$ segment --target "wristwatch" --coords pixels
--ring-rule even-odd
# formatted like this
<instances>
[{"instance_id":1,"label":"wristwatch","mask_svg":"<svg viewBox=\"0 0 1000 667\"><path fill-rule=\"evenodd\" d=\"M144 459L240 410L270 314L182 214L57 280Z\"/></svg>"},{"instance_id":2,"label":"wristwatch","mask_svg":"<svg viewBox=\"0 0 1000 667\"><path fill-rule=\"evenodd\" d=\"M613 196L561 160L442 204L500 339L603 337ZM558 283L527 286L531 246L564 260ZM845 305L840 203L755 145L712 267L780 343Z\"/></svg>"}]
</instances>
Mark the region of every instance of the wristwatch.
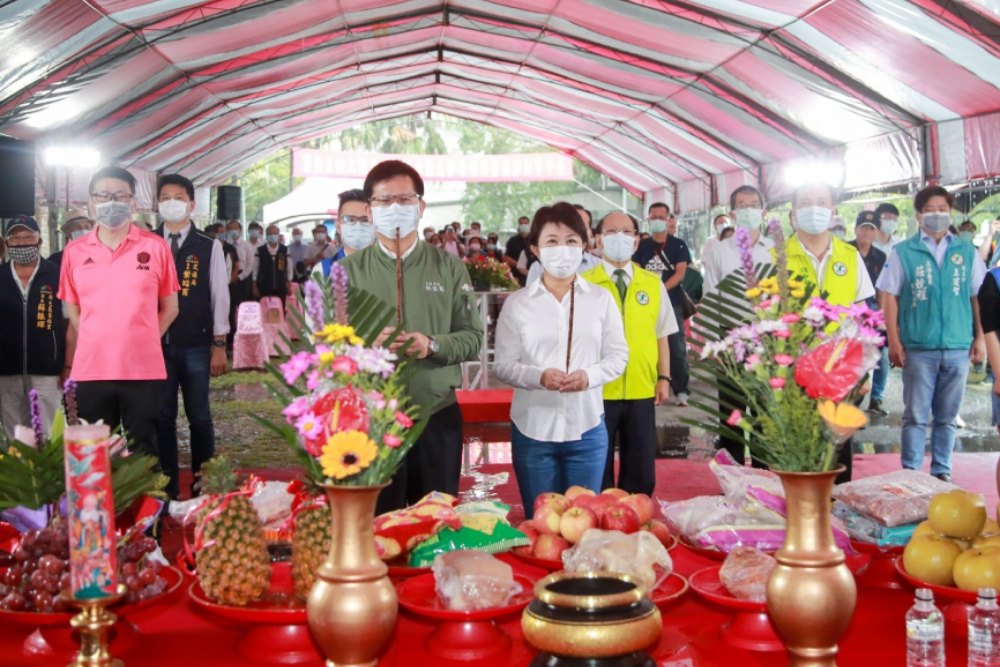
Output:
<instances>
[{"instance_id":1,"label":"wristwatch","mask_svg":"<svg viewBox=\"0 0 1000 667\"><path fill-rule=\"evenodd\" d=\"M428 337L429 344L428 345L429 352L428 356L434 355L434 354L438 353L439 349L439 344L437 340L433 337Z\"/></svg>"},{"instance_id":2,"label":"wristwatch","mask_svg":"<svg viewBox=\"0 0 1000 667\"><path fill-rule=\"evenodd\" d=\"M212 347L213 346L217 348L226 348L226 341L224 340L213 339L212 343Z\"/></svg>"},{"instance_id":3,"label":"wristwatch","mask_svg":"<svg viewBox=\"0 0 1000 667\"><path fill-rule=\"evenodd\" d=\"M668 383L672 382L671 378L669 376L663 375L658 375L657 378L658 381L663 380L668 382Z\"/></svg>"}]
</instances>

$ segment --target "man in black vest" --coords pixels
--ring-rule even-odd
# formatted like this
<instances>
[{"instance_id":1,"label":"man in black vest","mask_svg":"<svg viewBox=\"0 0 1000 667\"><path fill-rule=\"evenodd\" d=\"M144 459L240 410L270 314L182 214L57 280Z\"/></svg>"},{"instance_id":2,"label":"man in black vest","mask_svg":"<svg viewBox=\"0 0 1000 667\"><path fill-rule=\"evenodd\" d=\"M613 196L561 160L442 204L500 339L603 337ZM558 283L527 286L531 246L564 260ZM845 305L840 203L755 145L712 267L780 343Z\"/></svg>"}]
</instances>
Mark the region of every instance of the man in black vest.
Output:
<instances>
[{"instance_id":1,"label":"man in black vest","mask_svg":"<svg viewBox=\"0 0 1000 667\"><path fill-rule=\"evenodd\" d=\"M167 372L166 394L158 425L160 464L170 480L166 490L171 499L179 498L179 473L177 437L178 387L182 391L185 410L190 427L191 469L196 475L204 462L213 456L215 437L209 402L209 378L226 372L226 337L229 331L229 279L222 244L197 230L191 222L190 215L194 207L194 187L190 180L178 174L160 176L158 183L158 210L164 224L155 232L166 240L173 255L180 284L178 316L162 339Z\"/></svg>"},{"instance_id":2,"label":"man in black vest","mask_svg":"<svg viewBox=\"0 0 1000 667\"><path fill-rule=\"evenodd\" d=\"M258 299L269 296L280 297L284 306L284 300L287 293L288 284L292 279L294 269L289 260L287 247L280 243L280 232L278 227L272 224L267 227L266 242L257 249L254 259L253 273L254 285L254 297Z\"/></svg>"},{"instance_id":3,"label":"man in black vest","mask_svg":"<svg viewBox=\"0 0 1000 667\"><path fill-rule=\"evenodd\" d=\"M28 394L33 388L38 394L43 429L47 432L61 401L60 378L64 371L66 323L64 319L61 301L56 298L59 285L59 266L38 257L41 238L37 222L29 216L20 216L6 221L3 231L10 265L0 265L0 404L2 408L2 421L8 436L12 438L15 425L31 425Z\"/></svg>"}]
</instances>

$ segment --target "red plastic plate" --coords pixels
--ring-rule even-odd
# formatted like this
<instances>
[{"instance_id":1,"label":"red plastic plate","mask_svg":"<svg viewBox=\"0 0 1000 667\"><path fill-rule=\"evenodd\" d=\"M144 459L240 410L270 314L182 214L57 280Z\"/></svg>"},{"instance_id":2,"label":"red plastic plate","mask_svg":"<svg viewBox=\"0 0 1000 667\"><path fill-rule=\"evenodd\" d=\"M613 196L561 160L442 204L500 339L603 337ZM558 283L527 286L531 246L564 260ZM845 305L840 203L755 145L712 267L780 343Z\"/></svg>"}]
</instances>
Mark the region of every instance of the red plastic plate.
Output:
<instances>
[{"instance_id":1,"label":"red plastic plate","mask_svg":"<svg viewBox=\"0 0 1000 667\"><path fill-rule=\"evenodd\" d=\"M760 602L736 598L725 588L719 577L721 566L712 566L699 570L690 576L690 585L695 592L707 600L727 608L740 611L759 612L766 612L766 602Z\"/></svg>"},{"instance_id":2,"label":"red plastic plate","mask_svg":"<svg viewBox=\"0 0 1000 667\"><path fill-rule=\"evenodd\" d=\"M182 574L177 568L164 566L159 573L167 583L167 587L163 593L158 596L129 605L115 605L111 610L118 616L127 616L160 604L174 597L180 589L183 578ZM77 612L73 611L44 613L36 612L14 612L0 609L0 621L36 627L66 625Z\"/></svg>"},{"instance_id":3,"label":"red plastic plate","mask_svg":"<svg viewBox=\"0 0 1000 667\"><path fill-rule=\"evenodd\" d=\"M650 598L656 605L661 607L679 599L689 590L689 581L684 577L676 573L672 573L652 591Z\"/></svg>"},{"instance_id":4,"label":"red plastic plate","mask_svg":"<svg viewBox=\"0 0 1000 667\"><path fill-rule=\"evenodd\" d=\"M438 597L435 588L434 574L427 574L407 579L396 586L400 606L420 616L449 621L483 621L501 617L508 614L516 612L526 606L534 597L534 589L535 581L523 575L515 574L513 579L522 586L522 590L511 598L507 605L502 607L478 610L460 611L446 609Z\"/></svg>"},{"instance_id":5,"label":"red plastic plate","mask_svg":"<svg viewBox=\"0 0 1000 667\"><path fill-rule=\"evenodd\" d=\"M430 573L431 567L414 567L407 564L406 558L397 558L386 562L389 577L395 579L403 579Z\"/></svg>"},{"instance_id":6,"label":"red plastic plate","mask_svg":"<svg viewBox=\"0 0 1000 667\"><path fill-rule=\"evenodd\" d=\"M220 604L208 599L198 581L193 582L189 589L190 598L197 606L214 615L225 618L243 621L247 623L268 625L273 624L303 624L307 622L305 601L295 593L290 573L291 564L287 562L271 563L272 572L271 584L263 599L244 606L232 606Z\"/></svg>"},{"instance_id":7,"label":"red plastic plate","mask_svg":"<svg viewBox=\"0 0 1000 667\"><path fill-rule=\"evenodd\" d=\"M851 539L850 543L857 552L864 554L888 556L897 556L902 554L905 546L881 546Z\"/></svg>"},{"instance_id":8,"label":"red plastic plate","mask_svg":"<svg viewBox=\"0 0 1000 667\"><path fill-rule=\"evenodd\" d=\"M915 588L927 588L933 591L936 597L973 604L977 603L978 595L976 591L963 590L956 587L944 586L924 582L907 573L903 565L903 557L900 555L895 559L894 564L896 571L902 579Z\"/></svg>"}]
</instances>

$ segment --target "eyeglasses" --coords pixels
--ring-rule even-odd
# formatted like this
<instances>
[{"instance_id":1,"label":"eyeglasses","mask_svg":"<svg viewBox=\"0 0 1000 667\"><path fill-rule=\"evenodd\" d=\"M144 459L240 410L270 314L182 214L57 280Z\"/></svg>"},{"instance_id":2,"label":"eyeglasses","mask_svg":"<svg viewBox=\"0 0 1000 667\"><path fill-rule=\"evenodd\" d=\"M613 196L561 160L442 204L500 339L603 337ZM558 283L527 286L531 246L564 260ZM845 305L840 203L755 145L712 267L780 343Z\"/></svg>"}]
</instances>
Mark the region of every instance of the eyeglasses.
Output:
<instances>
[{"instance_id":1,"label":"eyeglasses","mask_svg":"<svg viewBox=\"0 0 1000 667\"><path fill-rule=\"evenodd\" d=\"M372 207L388 207L394 202L404 206L416 204L421 199L421 195L415 194L403 194L399 195L389 195L373 197L368 201Z\"/></svg>"},{"instance_id":2,"label":"eyeglasses","mask_svg":"<svg viewBox=\"0 0 1000 667\"><path fill-rule=\"evenodd\" d=\"M341 221L345 224L367 224L369 221L367 216L361 216L345 215L341 217Z\"/></svg>"},{"instance_id":3,"label":"eyeglasses","mask_svg":"<svg viewBox=\"0 0 1000 667\"><path fill-rule=\"evenodd\" d=\"M91 197L95 202L104 203L111 201L112 199L117 202L124 203L131 202L134 196L128 192L118 192L112 193L104 191L102 192L91 193Z\"/></svg>"}]
</instances>

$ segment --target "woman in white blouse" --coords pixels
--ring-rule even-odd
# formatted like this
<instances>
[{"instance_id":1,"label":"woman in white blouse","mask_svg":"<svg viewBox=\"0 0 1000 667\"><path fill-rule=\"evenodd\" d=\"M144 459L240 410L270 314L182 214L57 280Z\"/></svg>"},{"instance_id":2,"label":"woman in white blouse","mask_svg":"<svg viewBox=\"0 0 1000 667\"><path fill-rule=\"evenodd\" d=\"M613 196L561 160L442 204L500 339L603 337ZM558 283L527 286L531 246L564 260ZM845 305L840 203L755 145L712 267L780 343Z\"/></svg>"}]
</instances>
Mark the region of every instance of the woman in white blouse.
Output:
<instances>
[{"instance_id":1,"label":"woman in white blouse","mask_svg":"<svg viewBox=\"0 0 1000 667\"><path fill-rule=\"evenodd\" d=\"M542 492L563 492L570 486L575 485L600 490L608 448L601 386L623 374L629 356L621 318L611 294L576 276L588 234L583 220L573 205L562 202L537 210L529 234L530 250L539 257L544 270L542 278L508 297L501 311L496 332L495 371L498 379L515 387L511 409L513 464L526 516L531 519L535 497Z\"/></svg>"}]
</instances>

